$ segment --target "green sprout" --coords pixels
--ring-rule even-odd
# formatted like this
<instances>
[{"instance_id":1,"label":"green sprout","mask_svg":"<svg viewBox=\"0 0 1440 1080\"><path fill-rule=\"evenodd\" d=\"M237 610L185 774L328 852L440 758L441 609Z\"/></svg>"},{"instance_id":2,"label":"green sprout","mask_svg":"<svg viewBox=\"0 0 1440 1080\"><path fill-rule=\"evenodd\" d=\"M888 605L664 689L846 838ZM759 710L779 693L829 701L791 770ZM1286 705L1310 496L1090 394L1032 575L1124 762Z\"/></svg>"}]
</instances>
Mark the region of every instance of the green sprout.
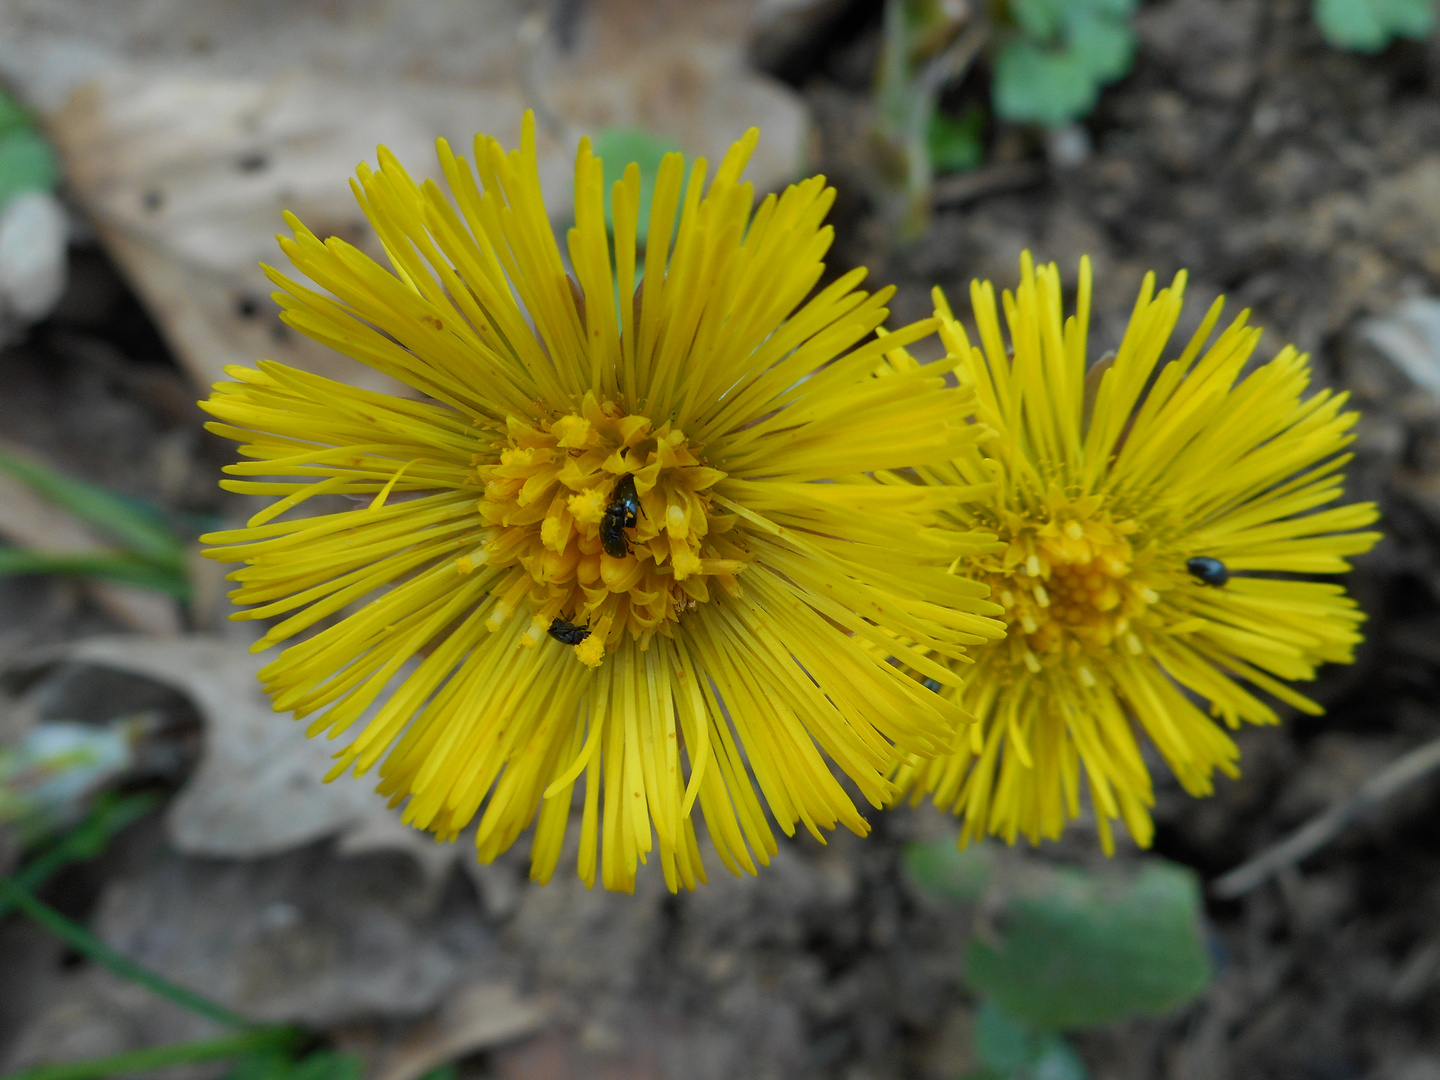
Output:
<instances>
[{"instance_id":1,"label":"green sprout","mask_svg":"<svg viewBox=\"0 0 1440 1080\"><path fill-rule=\"evenodd\" d=\"M876 136L884 177L884 214L894 222L897 237L904 243L916 239L928 224L934 173L976 167L984 157L980 137L985 115L976 109L958 122L939 112L940 92L966 71L988 38L989 28L984 20L969 21L966 8L938 0L888 0L885 8L882 53L876 81Z\"/></svg>"}]
</instances>

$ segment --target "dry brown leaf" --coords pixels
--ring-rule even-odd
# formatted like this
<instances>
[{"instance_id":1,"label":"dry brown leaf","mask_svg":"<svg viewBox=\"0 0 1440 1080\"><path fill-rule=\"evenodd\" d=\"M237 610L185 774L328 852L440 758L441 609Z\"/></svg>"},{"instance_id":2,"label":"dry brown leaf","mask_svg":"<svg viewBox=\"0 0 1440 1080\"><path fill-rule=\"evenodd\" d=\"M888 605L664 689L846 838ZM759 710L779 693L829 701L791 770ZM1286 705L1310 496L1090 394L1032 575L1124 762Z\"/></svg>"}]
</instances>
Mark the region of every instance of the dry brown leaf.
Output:
<instances>
[{"instance_id":1,"label":"dry brown leaf","mask_svg":"<svg viewBox=\"0 0 1440 1080\"><path fill-rule=\"evenodd\" d=\"M205 635L191 635L167 640L120 637L88 638L64 649L64 659L110 667L151 678L188 696L205 723L202 761L167 811L167 833L178 850L195 855L252 858L278 853L329 836L339 836L343 851L400 850L413 857L434 881L453 865L458 845L438 845L429 834L402 825L383 797L373 792L374 780L347 774L327 784L322 779L331 766L334 743L305 737L305 724L273 711L255 676L266 658L249 654L244 641Z\"/></svg>"},{"instance_id":2,"label":"dry brown leaf","mask_svg":"<svg viewBox=\"0 0 1440 1080\"><path fill-rule=\"evenodd\" d=\"M316 231L376 247L347 187L348 175L384 141L419 179L438 174L432 140L443 134L466 152L476 130L516 144L523 107L535 105L542 118L539 167L557 221L567 217L574 140L601 125L639 126L673 137L690 152L718 155L751 124L766 132L749 173L762 191L798 174L809 130L805 109L793 91L746 70L744 57L754 0L598 0L585 6L568 51L545 34L543 13L554 6L515 0L367 0L325 7L278 7L266 0L0 0L0 72L37 110L63 157L69 187L148 304L197 384L209 385L226 365L270 357L374 388L390 385L376 373L295 335L280 323L257 261L274 260L282 210L292 209Z\"/></svg>"}]
</instances>

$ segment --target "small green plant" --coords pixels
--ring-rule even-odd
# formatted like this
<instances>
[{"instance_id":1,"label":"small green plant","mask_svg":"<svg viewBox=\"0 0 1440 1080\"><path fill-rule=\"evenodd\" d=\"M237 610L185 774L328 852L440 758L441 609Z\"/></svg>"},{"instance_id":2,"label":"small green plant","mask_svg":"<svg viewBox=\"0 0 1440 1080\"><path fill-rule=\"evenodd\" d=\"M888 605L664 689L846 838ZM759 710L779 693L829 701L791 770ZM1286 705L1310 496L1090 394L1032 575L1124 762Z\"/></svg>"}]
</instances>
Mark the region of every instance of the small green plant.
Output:
<instances>
[{"instance_id":1,"label":"small green plant","mask_svg":"<svg viewBox=\"0 0 1440 1080\"><path fill-rule=\"evenodd\" d=\"M970 942L965 957L965 979L982 999L976 1025L975 1052L983 1070L970 1080L1085 1080L1085 1067L1061 1033L1099 1027L1137 1015L1160 1015L1196 997L1210 981L1211 969L1201 925L1200 890L1192 872L1160 859L1147 859L1138 873L1115 869L1097 872L1013 860L982 844L958 852L950 843L914 845L906 851L907 872L922 889L936 896L968 903L997 914Z\"/></svg>"},{"instance_id":2,"label":"small green plant","mask_svg":"<svg viewBox=\"0 0 1440 1080\"><path fill-rule=\"evenodd\" d=\"M1334 47L1361 52L1380 52L1396 38L1424 39L1435 28L1436 14L1434 0L1315 0L1313 11L1314 17L1327 41Z\"/></svg>"},{"instance_id":3,"label":"small green plant","mask_svg":"<svg viewBox=\"0 0 1440 1080\"><path fill-rule=\"evenodd\" d=\"M24 574L63 574L112 580L161 592L185 600L190 592L185 545L166 527L155 509L60 473L28 457L0 449L0 470L13 476L48 501L64 509L116 544L114 549L73 552L47 552L0 545L0 576Z\"/></svg>"},{"instance_id":4,"label":"small green plant","mask_svg":"<svg viewBox=\"0 0 1440 1080\"><path fill-rule=\"evenodd\" d=\"M1135 52L1134 0L1006 0L998 18L999 32L994 71L993 102L997 114L1005 119L1056 127L1080 119L1093 109L1102 87L1128 73Z\"/></svg>"},{"instance_id":5,"label":"small green plant","mask_svg":"<svg viewBox=\"0 0 1440 1080\"><path fill-rule=\"evenodd\" d=\"M958 122L937 110L942 89L966 70L989 36L985 21L969 22L966 6L937 0L888 0L884 12L884 36L876 86L876 142L881 163L883 211L892 221L900 241L911 241L922 233L929 219L932 182L935 172L973 168L984 159L980 136L985 117L977 109Z\"/></svg>"}]
</instances>

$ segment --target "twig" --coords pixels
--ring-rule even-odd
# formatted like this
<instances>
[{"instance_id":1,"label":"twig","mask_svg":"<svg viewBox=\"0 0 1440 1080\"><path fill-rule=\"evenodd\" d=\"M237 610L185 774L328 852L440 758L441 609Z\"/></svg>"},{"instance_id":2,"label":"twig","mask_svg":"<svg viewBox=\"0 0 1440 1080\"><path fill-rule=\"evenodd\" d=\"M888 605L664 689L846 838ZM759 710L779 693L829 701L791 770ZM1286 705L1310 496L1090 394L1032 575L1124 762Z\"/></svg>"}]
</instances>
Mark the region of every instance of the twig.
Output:
<instances>
[{"instance_id":1,"label":"twig","mask_svg":"<svg viewBox=\"0 0 1440 1080\"><path fill-rule=\"evenodd\" d=\"M1421 746L1398 759L1364 783L1354 795L1320 814L1285 839L1214 881L1210 888L1211 894L1220 899L1233 899L1245 894L1277 872L1304 859L1331 841L1352 823L1399 791L1440 768L1440 738Z\"/></svg>"}]
</instances>

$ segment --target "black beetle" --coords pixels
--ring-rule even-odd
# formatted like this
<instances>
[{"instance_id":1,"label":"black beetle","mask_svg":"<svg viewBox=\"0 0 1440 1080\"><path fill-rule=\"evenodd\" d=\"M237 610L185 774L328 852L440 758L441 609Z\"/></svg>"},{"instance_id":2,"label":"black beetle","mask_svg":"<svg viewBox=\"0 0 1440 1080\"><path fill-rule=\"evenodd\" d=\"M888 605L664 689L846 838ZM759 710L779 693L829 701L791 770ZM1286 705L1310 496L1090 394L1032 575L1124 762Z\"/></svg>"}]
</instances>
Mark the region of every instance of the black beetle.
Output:
<instances>
[{"instance_id":1,"label":"black beetle","mask_svg":"<svg viewBox=\"0 0 1440 1080\"><path fill-rule=\"evenodd\" d=\"M603 551L613 558L623 558L630 553L629 539L623 530L635 526L641 508L633 476L627 473L616 483L599 528Z\"/></svg>"},{"instance_id":2,"label":"black beetle","mask_svg":"<svg viewBox=\"0 0 1440 1080\"><path fill-rule=\"evenodd\" d=\"M578 645L588 638L590 631L588 626L581 626L559 618L555 618L548 629L548 634L564 644L572 646Z\"/></svg>"},{"instance_id":3,"label":"black beetle","mask_svg":"<svg viewBox=\"0 0 1440 1080\"><path fill-rule=\"evenodd\" d=\"M1186 567L1190 574L1203 584L1216 587L1225 585L1231 576L1225 563L1218 559L1206 556L1197 556L1187 559Z\"/></svg>"}]
</instances>

